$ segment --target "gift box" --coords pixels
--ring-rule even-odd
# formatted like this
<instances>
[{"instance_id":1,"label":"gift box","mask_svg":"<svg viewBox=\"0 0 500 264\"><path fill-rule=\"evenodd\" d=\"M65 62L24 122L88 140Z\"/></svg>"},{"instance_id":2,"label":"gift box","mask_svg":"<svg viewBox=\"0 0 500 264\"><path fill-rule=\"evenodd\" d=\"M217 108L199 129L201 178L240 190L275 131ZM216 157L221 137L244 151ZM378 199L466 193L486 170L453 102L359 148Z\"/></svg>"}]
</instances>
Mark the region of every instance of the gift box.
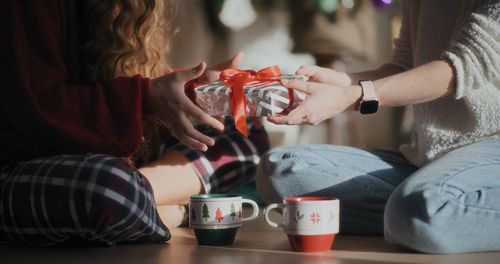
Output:
<instances>
[{"instance_id":1,"label":"gift box","mask_svg":"<svg viewBox=\"0 0 500 264\"><path fill-rule=\"evenodd\" d=\"M248 136L246 121L246 117L259 116L273 116L279 114L285 114L297 107L307 97L304 93L284 87L281 83L282 79L293 80L291 79L307 80L306 76L286 74L282 74L279 66L271 66L258 71L248 70L228 69L221 72L219 80L214 82L196 87L193 94L196 104L207 113L211 115L229 115L233 116L237 130L241 132L244 136Z\"/></svg>"},{"instance_id":2,"label":"gift box","mask_svg":"<svg viewBox=\"0 0 500 264\"><path fill-rule=\"evenodd\" d=\"M301 92L291 89L291 96L289 89L285 87L278 81L252 81L246 84L243 88L243 92L245 103L245 116L272 116L292 110L302 102L305 98L305 94ZM195 88L196 101L197 105L207 113L211 115L231 115L230 101L231 93L231 87L222 80L219 80L214 82ZM287 74L283 74L276 77L280 79L292 79L307 80L305 76ZM290 104L290 97L293 97L291 106Z\"/></svg>"}]
</instances>

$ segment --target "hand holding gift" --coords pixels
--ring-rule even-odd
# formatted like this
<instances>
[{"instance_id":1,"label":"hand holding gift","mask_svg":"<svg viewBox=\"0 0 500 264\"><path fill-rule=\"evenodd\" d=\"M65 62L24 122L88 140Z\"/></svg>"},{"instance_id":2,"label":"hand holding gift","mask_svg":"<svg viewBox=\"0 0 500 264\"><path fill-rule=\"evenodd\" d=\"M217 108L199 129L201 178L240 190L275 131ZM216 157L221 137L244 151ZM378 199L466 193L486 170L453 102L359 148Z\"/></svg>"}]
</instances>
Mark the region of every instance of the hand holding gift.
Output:
<instances>
[{"instance_id":1,"label":"hand holding gift","mask_svg":"<svg viewBox=\"0 0 500 264\"><path fill-rule=\"evenodd\" d=\"M301 91L307 94L307 99L299 106L288 114L283 116L272 116L267 119L274 124L284 124L293 125L304 124L315 125L325 120L333 117L347 110L355 110L356 106L361 95L360 86L350 86L351 82L350 78L347 74L314 66L303 66L297 72L297 74L302 74L309 77L310 81L292 80L282 80L282 84L286 87L297 91Z\"/></svg>"},{"instance_id":2,"label":"hand holding gift","mask_svg":"<svg viewBox=\"0 0 500 264\"><path fill-rule=\"evenodd\" d=\"M195 120L221 131L223 130L223 124L217 120L203 112L190 101L183 92L182 88L187 81L197 78L202 75L206 67L205 63L202 63L195 68L174 72L151 80L150 93L151 104L157 120L168 129L170 133L182 142L192 148L206 151L208 147L214 145L215 140L195 129L191 120Z\"/></svg>"},{"instance_id":3,"label":"hand holding gift","mask_svg":"<svg viewBox=\"0 0 500 264\"><path fill-rule=\"evenodd\" d=\"M190 99L193 96L186 95L181 88L195 80L201 83L205 83L216 80L221 70L238 66L243 58L243 53L240 52L229 60L216 65L206 67L205 62L201 63L195 68L183 70L166 71L164 76L151 80L151 86L150 90L152 106L159 122L168 129L170 133L182 142L192 148L204 151L215 143L214 139L198 131L193 125L193 121L210 126L220 131L224 130L224 125L218 120L211 117L202 111Z\"/></svg>"}]
</instances>

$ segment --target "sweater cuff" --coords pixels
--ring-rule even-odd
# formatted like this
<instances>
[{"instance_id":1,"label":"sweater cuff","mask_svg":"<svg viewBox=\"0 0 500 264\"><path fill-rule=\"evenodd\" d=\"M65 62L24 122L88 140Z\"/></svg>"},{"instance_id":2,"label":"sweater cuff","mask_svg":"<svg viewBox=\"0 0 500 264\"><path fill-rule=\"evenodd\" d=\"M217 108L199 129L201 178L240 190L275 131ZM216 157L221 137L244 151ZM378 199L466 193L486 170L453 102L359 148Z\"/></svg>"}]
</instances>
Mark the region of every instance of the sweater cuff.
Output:
<instances>
[{"instance_id":1,"label":"sweater cuff","mask_svg":"<svg viewBox=\"0 0 500 264\"><path fill-rule=\"evenodd\" d=\"M455 86L454 95L455 99L459 99L466 95L465 81L464 79L465 73L464 66L461 59L458 56L451 52L447 51L448 52L444 52L441 58L444 59L448 60L450 62L454 69L455 77Z\"/></svg>"},{"instance_id":2,"label":"sweater cuff","mask_svg":"<svg viewBox=\"0 0 500 264\"><path fill-rule=\"evenodd\" d=\"M151 83L149 78L141 78L141 85L142 111L143 120L145 120L153 116L154 114L151 103L150 93L149 91Z\"/></svg>"},{"instance_id":3,"label":"sweater cuff","mask_svg":"<svg viewBox=\"0 0 500 264\"><path fill-rule=\"evenodd\" d=\"M451 62L455 70L456 76L456 81L455 98L459 99L495 80L500 72L498 54L500 39L500 31L497 26L498 20L479 14L472 14L467 24L458 32L455 40L451 43L450 48L443 53L441 58L446 58Z\"/></svg>"}]
</instances>

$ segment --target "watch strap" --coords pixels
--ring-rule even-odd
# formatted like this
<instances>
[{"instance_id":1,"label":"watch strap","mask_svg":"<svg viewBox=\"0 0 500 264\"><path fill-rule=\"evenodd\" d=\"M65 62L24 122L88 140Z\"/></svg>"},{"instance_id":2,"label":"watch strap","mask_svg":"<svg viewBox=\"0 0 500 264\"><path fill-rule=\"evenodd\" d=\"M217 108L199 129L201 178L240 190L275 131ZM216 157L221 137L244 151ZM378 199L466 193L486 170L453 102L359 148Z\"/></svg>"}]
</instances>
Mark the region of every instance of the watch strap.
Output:
<instances>
[{"instance_id":1,"label":"watch strap","mask_svg":"<svg viewBox=\"0 0 500 264\"><path fill-rule=\"evenodd\" d=\"M359 85L361 86L362 90L362 101L378 100L378 99L375 93L375 89L374 85L372 81L366 80L368 81L359 81Z\"/></svg>"}]
</instances>

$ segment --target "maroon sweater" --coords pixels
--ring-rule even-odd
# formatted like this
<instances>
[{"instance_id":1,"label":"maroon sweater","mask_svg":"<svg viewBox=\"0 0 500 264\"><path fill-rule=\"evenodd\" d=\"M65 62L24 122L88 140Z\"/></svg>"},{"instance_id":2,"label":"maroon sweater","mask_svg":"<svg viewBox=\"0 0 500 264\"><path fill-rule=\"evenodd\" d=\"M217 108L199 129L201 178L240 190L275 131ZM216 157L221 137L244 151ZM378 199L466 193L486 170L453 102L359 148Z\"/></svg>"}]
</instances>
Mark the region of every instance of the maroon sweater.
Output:
<instances>
[{"instance_id":1,"label":"maroon sweater","mask_svg":"<svg viewBox=\"0 0 500 264\"><path fill-rule=\"evenodd\" d=\"M139 76L118 78L113 80L91 83L85 82L81 70L80 48L84 40L82 23L79 18L78 1L68 0L10 0L3 2L0 11L0 32L6 37L0 43L1 64L0 77L2 81L0 97L0 160L21 160L60 154L101 153L123 156L128 156L138 148L142 140L143 132L143 118L151 114L148 98L149 80Z\"/></svg>"}]
</instances>

